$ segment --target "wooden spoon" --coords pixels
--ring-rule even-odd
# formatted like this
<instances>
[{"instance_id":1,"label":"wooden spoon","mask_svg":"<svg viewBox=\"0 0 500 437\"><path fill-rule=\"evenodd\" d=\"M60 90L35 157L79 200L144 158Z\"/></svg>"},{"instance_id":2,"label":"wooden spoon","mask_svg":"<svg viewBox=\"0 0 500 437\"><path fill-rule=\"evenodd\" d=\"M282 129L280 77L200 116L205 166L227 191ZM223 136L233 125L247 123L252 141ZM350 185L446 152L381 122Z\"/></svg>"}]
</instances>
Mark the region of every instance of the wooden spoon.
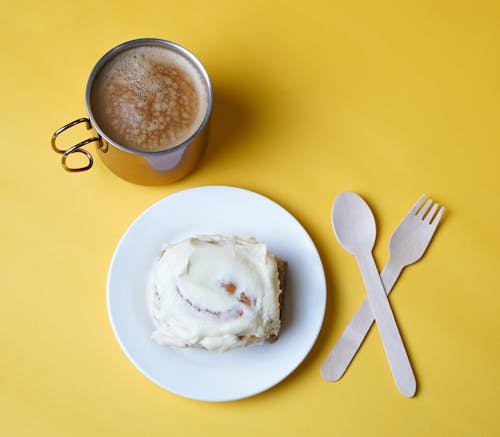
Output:
<instances>
[{"instance_id":1,"label":"wooden spoon","mask_svg":"<svg viewBox=\"0 0 500 437\"><path fill-rule=\"evenodd\" d=\"M369 303L378 327L394 380L400 392L407 397L412 397L416 390L416 380L386 294L372 255L372 250L376 236L376 229L374 217L368 205L359 195L351 192L344 192L336 197L332 210L332 223L336 237L345 250L355 256L366 288Z\"/></svg>"}]
</instances>

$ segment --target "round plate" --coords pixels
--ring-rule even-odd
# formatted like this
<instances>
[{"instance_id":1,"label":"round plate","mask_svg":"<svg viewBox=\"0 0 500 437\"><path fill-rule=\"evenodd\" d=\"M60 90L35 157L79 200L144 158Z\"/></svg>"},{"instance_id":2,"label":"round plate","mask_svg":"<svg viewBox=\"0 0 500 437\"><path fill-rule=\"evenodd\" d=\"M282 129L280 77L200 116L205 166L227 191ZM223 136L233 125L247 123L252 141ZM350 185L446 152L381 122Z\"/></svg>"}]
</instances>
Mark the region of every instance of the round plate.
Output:
<instances>
[{"instance_id":1,"label":"round plate","mask_svg":"<svg viewBox=\"0 0 500 437\"><path fill-rule=\"evenodd\" d=\"M264 196L243 189L223 186L207 186L185 190L166 197L143 212L129 227L116 248L109 270L107 288L107 302L109 315L115 335L125 354L144 375L166 390L188 398L207 401L227 401L249 397L272 387L284 379L304 360L317 338L323 321L326 301L326 286L322 263L313 242L299 222L283 208ZM257 345L221 353L202 350L175 350L158 344L151 339L154 323L149 310L148 287L154 265L163 244L177 242L187 237L202 234L214 234L252 236L259 241L267 244L270 251L288 263L287 279L280 337L274 344Z\"/></svg>"}]
</instances>

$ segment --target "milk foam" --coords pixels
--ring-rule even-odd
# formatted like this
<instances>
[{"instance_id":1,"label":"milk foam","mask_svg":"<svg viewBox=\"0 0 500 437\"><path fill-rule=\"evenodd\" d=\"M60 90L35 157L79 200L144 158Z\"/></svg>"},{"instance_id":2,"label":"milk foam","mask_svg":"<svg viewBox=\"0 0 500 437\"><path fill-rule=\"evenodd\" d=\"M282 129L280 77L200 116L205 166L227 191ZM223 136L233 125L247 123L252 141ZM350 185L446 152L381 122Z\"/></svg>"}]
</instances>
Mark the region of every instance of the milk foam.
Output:
<instances>
[{"instance_id":1,"label":"milk foam","mask_svg":"<svg viewBox=\"0 0 500 437\"><path fill-rule=\"evenodd\" d=\"M167 47L161 46L140 46L125 50L106 63L97 75L92 86L91 99L92 110L98 126L112 139L119 144L129 148L147 152L169 149L182 143L194 134L203 121L208 109L208 90L202 75L194 64L182 55Z\"/></svg>"}]
</instances>

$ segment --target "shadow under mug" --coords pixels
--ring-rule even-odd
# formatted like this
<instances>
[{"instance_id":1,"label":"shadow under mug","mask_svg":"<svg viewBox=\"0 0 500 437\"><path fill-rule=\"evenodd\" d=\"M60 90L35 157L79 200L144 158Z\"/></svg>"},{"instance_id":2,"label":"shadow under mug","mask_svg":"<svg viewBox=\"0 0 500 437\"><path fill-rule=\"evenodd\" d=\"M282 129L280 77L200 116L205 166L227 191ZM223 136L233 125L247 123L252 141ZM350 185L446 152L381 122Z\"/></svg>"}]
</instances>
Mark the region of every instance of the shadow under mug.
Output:
<instances>
[{"instance_id":1,"label":"shadow under mug","mask_svg":"<svg viewBox=\"0 0 500 437\"><path fill-rule=\"evenodd\" d=\"M61 164L66 171L73 172L82 172L90 169L93 164L93 155L83 147L92 143L96 143L98 153L105 165L114 173L124 179L134 183L146 185L158 185L170 183L180 179L189 174L195 167L204 155L207 145L213 98L211 83L207 72L199 60L189 51L175 43L165 40L153 38L144 38L125 42L107 52L97 63L92 70L87 82L85 99L88 118L80 118L67 124L55 131L52 136L51 143L53 150L62 155ZM137 46L155 46L166 47L180 54L189 60L197 69L206 85L208 100L206 113L200 126L187 140L175 146L162 151L144 152L129 148L114 141L99 127L94 117L91 105L91 93L94 79L104 65L120 52ZM57 146L56 139L62 132L83 122L92 133L88 138L71 147L64 149ZM74 153L83 154L88 161L86 165L75 167L68 166L67 158Z\"/></svg>"}]
</instances>

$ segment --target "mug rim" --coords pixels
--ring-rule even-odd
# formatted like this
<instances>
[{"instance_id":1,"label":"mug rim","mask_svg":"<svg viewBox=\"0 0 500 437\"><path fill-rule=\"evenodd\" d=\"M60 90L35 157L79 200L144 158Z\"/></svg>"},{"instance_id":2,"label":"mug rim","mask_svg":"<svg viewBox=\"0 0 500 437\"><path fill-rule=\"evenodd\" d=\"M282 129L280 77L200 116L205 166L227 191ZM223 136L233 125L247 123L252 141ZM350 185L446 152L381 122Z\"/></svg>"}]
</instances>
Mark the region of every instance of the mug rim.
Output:
<instances>
[{"instance_id":1,"label":"mug rim","mask_svg":"<svg viewBox=\"0 0 500 437\"><path fill-rule=\"evenodd\" d=\"M211 114L213 102L213 94L211 82L208 74L205 68L199 59L192 53L181 45L171 41L159 38L140 38L124 42L112 48L102 56L92 69L87 82L85 96L86 108L93 127L108 143L125 152L141 156L155 156L172 153L185 147L191 143L197 137L207 124ZM100 127L94 117L90 102L92 87L95 77L107 62L119 53L130 48L140 46L166 46L181 54L193 63L203 77L207 88L208 102L205 117L196 131L181 143L173 147L167 149L154 151L141 151L124 146L111 139Z\"/></svg>"}]
</instances>

